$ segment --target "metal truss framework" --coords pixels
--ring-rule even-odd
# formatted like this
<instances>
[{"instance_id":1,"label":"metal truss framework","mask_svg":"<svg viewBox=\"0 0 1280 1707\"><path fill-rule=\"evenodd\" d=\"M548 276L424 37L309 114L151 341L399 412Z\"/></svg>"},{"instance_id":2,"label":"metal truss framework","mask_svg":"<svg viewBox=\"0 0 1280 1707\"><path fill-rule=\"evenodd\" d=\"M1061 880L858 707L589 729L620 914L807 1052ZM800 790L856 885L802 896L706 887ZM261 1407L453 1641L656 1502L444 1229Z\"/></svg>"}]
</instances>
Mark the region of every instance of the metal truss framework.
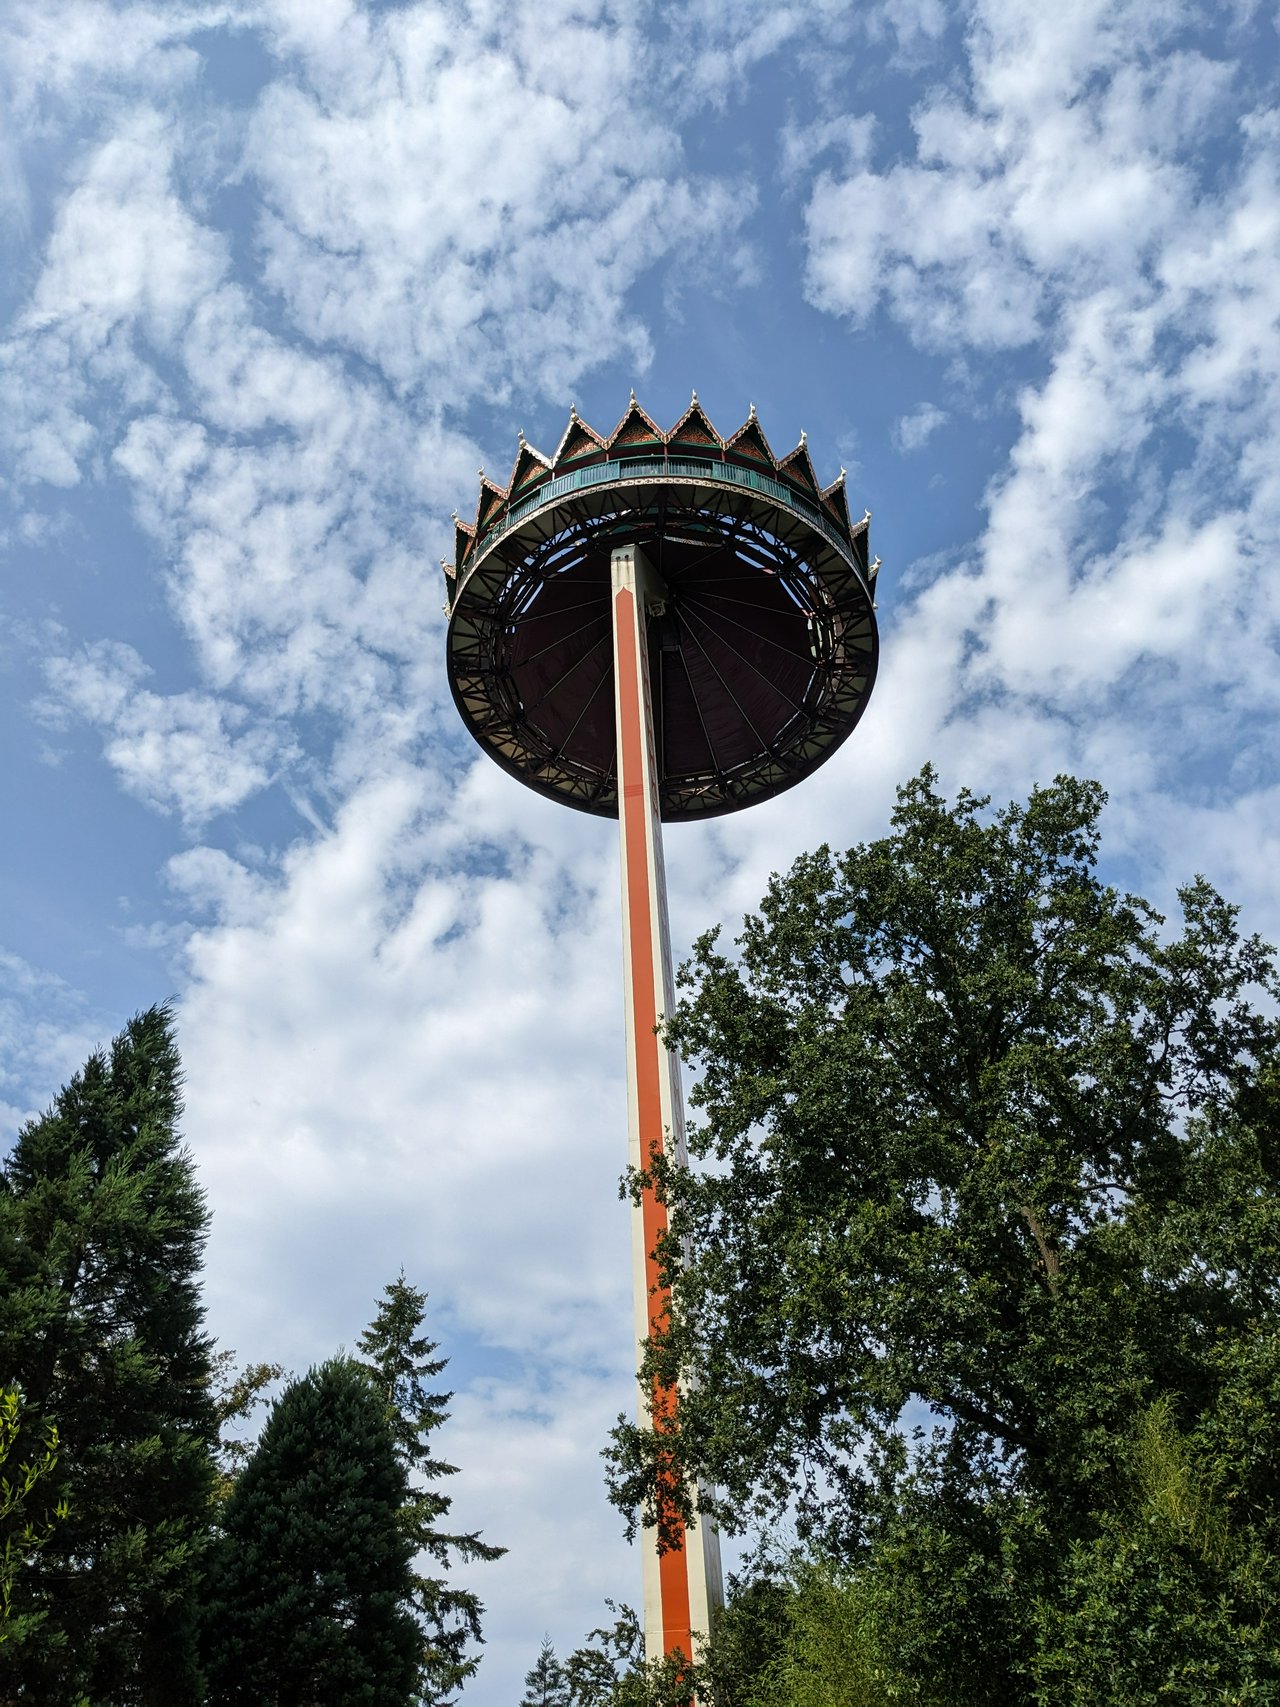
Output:
<instances>
[{"instance_id":1,"label":"metal truss framework","mask_svg":"<svg viewBox=\"0 0 1280 1707\"><path fill-rule=\"evenodd\" d=\"M669 589L669 610L650 623L650 670L654 682L661 817L668 822L712 817L782 792L822 763L857 725L875 680L878 647L864 524L847 539L818 508L767 475L721 462L666 457L607 462L554 479L508 513L472 553L450 609L449 668L455 702L477 741L526 785L586 812L617 816L616 757L604 733L613 702L609 607L610 553L621 545L640 544ZM682 695L674 714L695 728L681 763L665 730L664 683ZM718 734L703 711L709 698L721 704ZM574 707L572 722L559 712L565 701Z\"/></svg>"}]
</instances>

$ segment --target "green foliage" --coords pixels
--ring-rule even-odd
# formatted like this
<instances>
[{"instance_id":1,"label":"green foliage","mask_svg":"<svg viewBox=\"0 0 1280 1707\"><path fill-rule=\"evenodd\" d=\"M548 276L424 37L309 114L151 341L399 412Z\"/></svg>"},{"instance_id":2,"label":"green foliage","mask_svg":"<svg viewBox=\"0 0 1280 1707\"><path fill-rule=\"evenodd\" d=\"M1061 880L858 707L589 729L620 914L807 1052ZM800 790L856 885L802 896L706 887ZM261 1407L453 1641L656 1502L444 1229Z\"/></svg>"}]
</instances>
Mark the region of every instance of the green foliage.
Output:
<instances>
[{"instance_id":1,"label":"green foliage","mask_svg":"<svg viewBox=\"0 0 1280 1707\"><path fill-rule=\"evenodd\" d=\"M215 1353L212 1360L211 1387L217 1436L216 1458L217 1466L216 1503L221 1504L229 1497L241 1472L252 1454L253 1443L230 1431L237 1425L247 1422L258 1408L268 1402L266 1390L285 1374L283 1366L273 1362L251 1363L241 1370L236 1368L234 1351L225 1349Z\"/></svg>"},{"instance_id":2,"label":"green foliage","mask_svg":"<svg viewBox=\"0 0 1280 1707\"><path fill-rule=\"evenodd\" d=\"M193 1620L213 1480L209 1342L203 1332L198 1277L207 1216L190 1160L179 1144L180 1070L170 1011L159 1006L135 1018L105 1053L96 1053L62 1091L48 1113L24 1127L0 1175L0 1383L20 1394L21 1414L16 1459L37 1464L56 1428L59 1458L31 1491L30 1523L40 1530L57 1510L66 1512L13 1587L13 1611L25 1621L26 1639L0 1649L0 1694L50 1704L90 1700L180 1707L198 1693Z\"/></svg>"},{"instance_id":3,"label":"green foliage","mask_svg":"<svg viewBox=\"0 0 1280 1707\"><path fill-rule=\"evenodd\" d=\"M50 1423L45 1441L33 1460L11 1464L13 1450L21 1432L21 1404L17 1391L0 1388L0 1535L4 1539L0 1556L0 1644L19 1642L37 1629L43 1614L18 1615L13 1609L13 1588L22 1570L46 1543L53 1528L53 1522L33 1523L30 1513L37 1484L52 1472L57 1462L58 1439L56 1426ZM54 1505L53 1520L64 1518L68 1512L64 1500Z\"/></svg>"},{"instance_id":4,"label":"green foliage","mask_svg":"<svg viewBox=\"0 0 1280 1707\"><path fill-rule=\"evenodd\" d=\"M744 1707L753 1697L759 1678L781 1653L789 1628L792 1591L771 1572L746 1581L730 1578L728 1603L715 1614L699 1696L708 1695L716 1707Z\"/></svg>"},{"instance_id":5,"label":"green foliage","mask_svg":"<svg viewBox=\"0 0 1280 1707\"><path fill-rule=\"evenodd\" d=\"M586 1642L572 1653L564 1663L563 1674L569 1707L693 1707L697 1677L682 1655L675 1659L660 1658L646 1662L643 1656L643 1639L639 1619L631 1607L608 1600L604 1603L614 1615L613 1623L590 1631Z\"/></svg>"},{"instance_id":6,"label":"green foliage","mask_svg":"<svg viewBox=\"0 0 1280 1707\"><path fill-rule=\"evenodd\" d=\"M1162 1698L1161 1663L1177 1700L1228 1699L1194 1690L1280 1688L1280 1598L1267 1560L1280 1552L1276 1345L1280 1255L1280 1030L1266 1007L1280 995L1269 953L1203 879L1181 890L1182 921L1171 931L1145 902L1107 887L1096 875L1101 790L1066 778L995 814L969 793L947 804L927 771L901 791L889 837L838 856L823 848L775 880L729 957L711 933L697 944L668 1037L700 1069L690 1150L714 1165L689 1173L658 1157L650 1175L670 1206L663 1258L673 1298L668 1331L648 1346L644 1380L684 1387L678 1427L661 1432L620 1421L611 1453L612 1495L626 1513L657 1521L656 1489L669 1458L720 1490L719 1515L729 1528L768 1523L794 1499L800 1535L835 1565L829 1592L853 1595L867 1664L891 1654L906 1686L951 1703ZM1107 1694L1108 1666L1141 1626L1154 1670L1133 1672L1132 1694Z\"/></svg>"},{"instance_id":7,"label":"green foliage","mask_svg":"<svg viewBox=\"0 0 1280 1707\"><path fill-rule=\"evenodd\" d=\"M746 1689L720 1697L716 1707L861 1707L881 1707L890 1702L921 1702L927 1700L905 1677L885 1646L876 1587L865 1575L844 1571L827 1561L806 1560L797 1564L782 1605L782 1627L774 1652Z\"/></svg>"},{"instance_id":8,"label":"green foliage","mask_svg":"<svg viewBox=\"0 0 1280 1707\"><path fill-rule=\"evenodd\" d=\"M433 1357L438 1344L421 1333L427 1294L409 1285L402 1274L386 1288L373 1324L360 1337L361 1360L381 1398L398 1459L412 1485L399 1517L413 1550L447 1568L455 1559L493 1561L507 1550L482 1541L478 1533L455 1533L442 1528L453 1501L432 1484L457 1473L456 1467L435 1457L431 1436L447 1420L450 1395L431 1388L447 1366L447 1359ZM473 1591L449 1584L444 1577L416 1572L411 1597L425 1638L420 1659L417 1699L431 1707L445 1707L476 1669L479 1657L467 1653L468 1642L481 1642L482 1603Z\"/></svg>"},{"instance_id":9,"label":"green foliage","mask_svg":"<svg viewBox=\"0 0 1280 1707\"><path fill-rule=\"evenodd\" d=\"M207 1620L208 1701L218 1707L307 1707L319 1701L341 1701L345 1707L406 1707L413 1699L421 1640L410 1610L412 1545L399 1518L409 1491L383 1402L358 1363L338 1357L291 1384L273 1407L259 1442L222 1512L222 1535Z\"/></svg>"},{"instance_id":10,"label":"green foliage","mask_svg":"<svg viewBox=\"0 0 1280 1707\"><path fill-rule=\"evenodd\" d=\"M537 1661L527 1673L520 1707L569 1707L569 1696L563 1668L559 1662L549 1637L544 1637Z\"/></svg>"},{"instance_id":11,"label":"green foliage","mask_svg":"<svg viewBox=\"0 0 1280 1707\"><path fill-rule=\"evenodd\" d=\"M1127 1498L1116 1509L1104 1512L1092 1536L1073 1540L1053 1598L1044 1597L1036 1607L1037 1647L1031 1668L1037 1701L1087 1703L1103 1698L1200 1704L1273 1701L1280 1679L1274 1624L1280 1601L1280 1569L1256 1527L1233 1520L1230 1462L1207 1453L1205 1435L1183 1436L1174 1425L1172 1401L1165 1395L1138 1418L1129 1457Z\"/></svg>"}]
</instances>

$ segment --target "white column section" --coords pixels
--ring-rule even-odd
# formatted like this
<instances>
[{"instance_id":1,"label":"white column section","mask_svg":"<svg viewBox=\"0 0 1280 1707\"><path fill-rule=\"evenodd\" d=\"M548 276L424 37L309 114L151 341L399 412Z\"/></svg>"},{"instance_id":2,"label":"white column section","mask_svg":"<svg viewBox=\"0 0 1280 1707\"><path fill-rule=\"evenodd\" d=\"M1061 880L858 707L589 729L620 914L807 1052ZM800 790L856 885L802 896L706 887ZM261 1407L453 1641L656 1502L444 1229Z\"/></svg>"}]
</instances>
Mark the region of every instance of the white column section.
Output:
<instances>
[{"instance_id":1,"label":"white column section","mask_svg":"<svg viewBox=\"0 0 1280 1707\"><path fill-rule=\"evenodd\" d=\"M628 1089L629 1161L634 1168L647 1164L654 1144L664 1145L682 1162L686 1159L683 1103L678 1058L655 1036L654 1025L675 1006L648 666L646 613L665 602L665 588L638 547L628 546L612 552L612 586ZM695 1658L723 1596L718 1534L705 1520L685 1533L683 1548L659 1557L654 1530L642 1530L645 1655L651 1659L681 1648ZM637 1355L665 1301L653 1292L657 1277L650 1253L666 1223L665 1208L649 1193L632 1212L632 1259ZM647 1419L649 1392L639 1393L641 1421Z\"/></svg>"}]
</instances>

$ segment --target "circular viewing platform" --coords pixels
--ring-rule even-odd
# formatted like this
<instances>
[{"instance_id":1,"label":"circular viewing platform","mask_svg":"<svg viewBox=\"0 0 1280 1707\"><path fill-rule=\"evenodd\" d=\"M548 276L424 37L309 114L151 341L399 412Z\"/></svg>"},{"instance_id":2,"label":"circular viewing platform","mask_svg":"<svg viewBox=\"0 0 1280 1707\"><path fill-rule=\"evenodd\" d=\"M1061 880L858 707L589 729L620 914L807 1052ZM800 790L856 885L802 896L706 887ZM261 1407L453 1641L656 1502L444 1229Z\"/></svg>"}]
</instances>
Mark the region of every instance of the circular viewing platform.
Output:
<instances>
[{"instance_id":1,"label":"circular viewing platform","mask_svg":"<svg viewBox=\"0 0 1280 1707\"><path fill-rule=\"evenodd\" d=\"M731 439L720 439L695 400L681 422L663 434L634 401L610 438L602 439L574 414L554 458L544 458L522 440L507 487L483 479L474 524L457 523L454 566L444 565L449 595L448 666L453 695L466 725L489 754L531 788L589 813L617 817L610 560L617 546L639 544L664 588L646 623L660 816L671 823L718 815L769 798L808 776L853 731L874 685L878 653L866 520L851 524L841 477L824 489L816 481L805 440L781 462L772 455L754 414Z\"/></svg>"}]
</instances>

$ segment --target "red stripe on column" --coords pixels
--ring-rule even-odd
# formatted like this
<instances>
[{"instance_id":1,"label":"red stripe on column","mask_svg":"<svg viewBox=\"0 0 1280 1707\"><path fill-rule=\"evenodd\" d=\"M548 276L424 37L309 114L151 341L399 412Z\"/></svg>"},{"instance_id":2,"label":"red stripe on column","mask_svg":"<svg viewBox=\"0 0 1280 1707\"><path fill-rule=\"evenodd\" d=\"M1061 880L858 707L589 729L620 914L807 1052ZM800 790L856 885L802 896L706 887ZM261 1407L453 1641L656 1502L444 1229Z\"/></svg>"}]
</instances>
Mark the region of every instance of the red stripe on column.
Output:
<instances>
[{"instance_id":1,"label":"red stripe on column","mask_svg":"<svg viewBox=\"0 0 1280 1707\"><path fill-rule=\"evenodd\" d=\"M619 803L623 833L627 921L631 947L631 1001L641 1158L646 1165L654 1147L663 1144L661 1073L666 1069L663 1048L655 1032L658 1020L650 888L652 853L643 779L648 766L644 700L641 687L635 598L625 587L616 593L614 614L618 664L617 696L620 716ZM680 1545L659 1556L664 1654L680 1650L692 1658L691 1612L683 1525L676 1519ZM652 1253L667 1225L666 1208L649 1188L642 1195L642 1222L645 1244L649 1331L653 1335L664 1325L668 1308L668 1290L658 1286L658 1265ZM676 1389L655 1383L653 1398L654 1419L673 1419L677 1409Z\"/></svg>"}]
</instances>

